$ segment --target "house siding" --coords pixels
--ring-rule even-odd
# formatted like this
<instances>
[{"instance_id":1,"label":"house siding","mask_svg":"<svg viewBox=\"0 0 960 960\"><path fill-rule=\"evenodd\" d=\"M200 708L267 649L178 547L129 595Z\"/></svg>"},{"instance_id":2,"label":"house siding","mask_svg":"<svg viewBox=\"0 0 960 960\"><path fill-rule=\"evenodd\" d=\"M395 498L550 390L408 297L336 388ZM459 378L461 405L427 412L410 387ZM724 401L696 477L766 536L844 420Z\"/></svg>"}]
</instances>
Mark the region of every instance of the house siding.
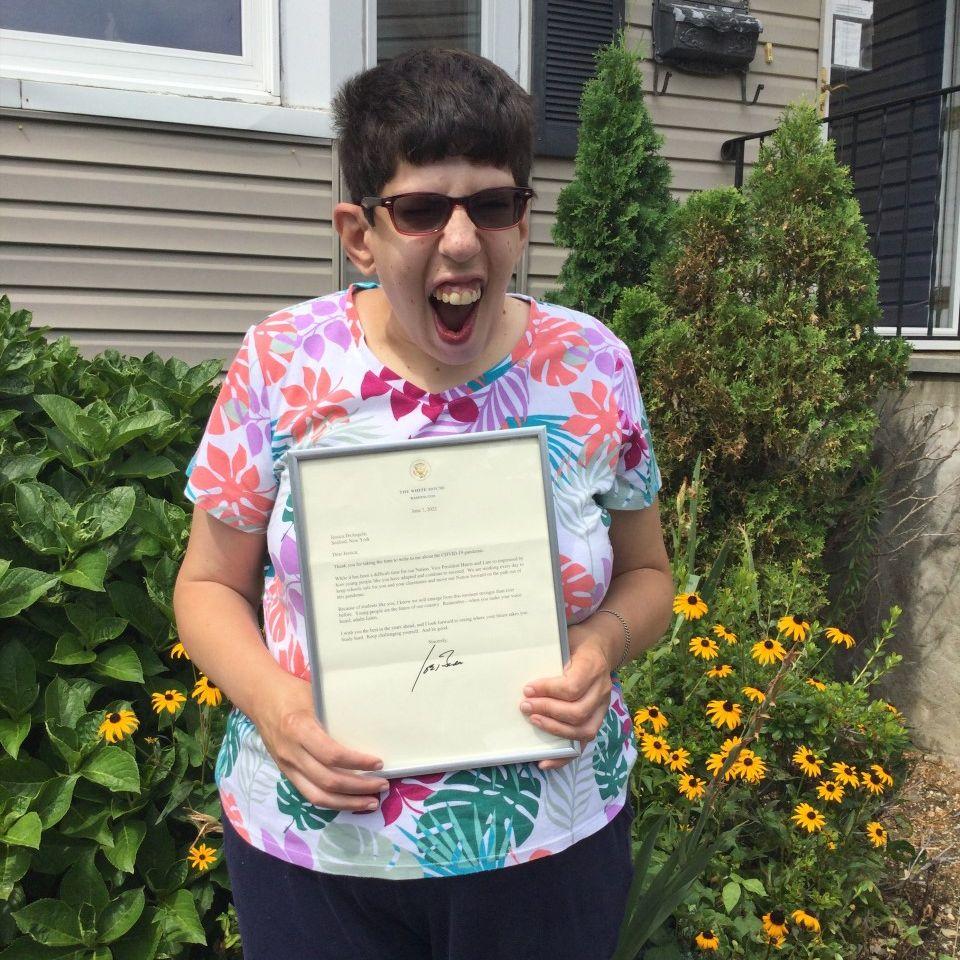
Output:
<instances>
[{"instance_id":1,"label":"house siding","mask_svg":"<svg viewBox=\"0 0 960 960\"><path fill-rule=\"evenodd\" d=\"M110 346L141 355L154 349L163 356L178 355L195 362L205 357L228 357L235 351L239 334L250 324L281 307L333 288L332 187L333 152L328 142L160 127L155 125L8 115L0 117L0 286L15 305L33 310L36 324L49 326L53 335L68 334L86 354Z\"/></svg>"}]
</instances>

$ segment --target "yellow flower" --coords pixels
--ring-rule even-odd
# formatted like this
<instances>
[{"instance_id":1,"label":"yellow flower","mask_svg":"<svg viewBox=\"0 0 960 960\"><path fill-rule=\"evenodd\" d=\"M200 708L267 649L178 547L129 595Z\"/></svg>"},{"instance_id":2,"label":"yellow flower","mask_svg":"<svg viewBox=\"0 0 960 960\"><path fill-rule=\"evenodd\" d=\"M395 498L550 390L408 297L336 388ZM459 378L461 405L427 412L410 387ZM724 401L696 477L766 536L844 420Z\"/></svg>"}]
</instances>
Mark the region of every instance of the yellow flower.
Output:
<instances>
[{"instance_id":1,"label":"yellow flower","mask_svg":"<svg viewBox=\"0 0 960 960\"><path fill-rule=\"evenodd\" d=\"M733 667L728 664L724 664L718 667L714 667L706 671L706 675L711 678L725 678L733 673Z\"/></svg>"},{"instance_id":2,"label":"yellow flower","mask_svg":"<svg viewBox=\"0 0 960 960\"><path fill-rule=\"evenodd\" d=\"M751 655L753 659L761 665L770 665L785 658L786 652L782 644L778 641L768 637L755 643L751 649Z\"/></svg>"},{"instance_id":3,"label":"yellow flower","mask_svg":"<svg viewBox=\"0 0 960 960\"><path fill-rule=\"evenodd\" d=\"M689 642L689 646L690 652L697 656L707 660L713 659L717 657L719 653L719 646L713 639L705 636L695 636Z\"/></svg>"},{"instance_id":4,"label":"yellow flower","mask_svg":"<svg viewBox=\"0 0 960 960\"><path fill-rule=\"evenodd\" d=\"M640 709L635 713L634 718L635 724L639 725L644 723L649 722L654 733L659 733L669 725L666 717L657 706L650 706Z\"/></svg>"},{"instance_id":5,"label":"yellow flower","mask_svg":"<svg viewBox=\"0 0 960 960\"><path fill-rule=\"evenodd\" d=\"M199 844L199 846L191 846L189 849L188 860L191 866L199 872L204 872L216 864L218 858L215 849L210 847L205 844Z\"/></svg>"},{"instance_id":6,"label":"yellow flower","mask_svg":"<svg viewBox=\"0 0 960 960\"><path fill-rule=\"evenodd\" d=\"M893 705L882 701L878 701L882 704L885 709L893 714L895 718L902 722L905 721L904 715Z\"/></svg>"},{"instance_id":7,"label":"yellow flower","mask_svg":"<svg viewBox=\"0 0 960 960\"><path fill-rule=\"evenodd\" d=\"M819 758L809 748L800 745L792 756L793 761L801 770L806 776L815 777L819 777L822 771L821 762Z\"/></svg>"},{"instance_id":8,"label":"yellow flower","mask_svg":"<svg viewBox=\"0 0 960 960\"><path fill-rule=\"evenodd\" d=\"M210 706L219 706L222 700L222 691L204 675L201 675L194 688L191 696L200 704Z\"/></svg>"},{"instance_id":9,"label":"yellow flower","mask_svg":"<svg viewBox=\"0 0 960 960\"><path fill-rule=\"evenodd\" d=\"M793 920L797 923L803 926L808 930L815 933L821 932L821 926L819 920L814 916L801 909L796 909L791 915Z\"/></svg>"},{"instance_id":10,"label":"yellow flower","mask_svg":"<svg viewBox=\"0 0 960 960\"><path fill-rule=\"evenodd\" d=\"M186 697L180 692L174 689L170 689L163 692L156 692L152 694L151 698L153 710L158 714L164 711L175 714L181 705L186 702Z\"/></svg>"},{"instance_id":11,"label":"yellow flower","mask_svg":"<svg viewBox=\"0 0 960 960\"><path fill-rule=\"evenodd\" d=\"M740 737L732 737L725 740L721 747L719 752L710 755L706 763L706 768L712 775L716 776L724 764L731 750L742 741ZM725 780L733 779L732 766L725 774Z\"/></svg>"},{"instance_id":12,"label":"yellow flower","mask_svg":"<svg viewBox=\"0 0 960 960\"><path fill-rule=\"evenodd\" d=\"M668 758L670 753L670 748L666 741L660 737L652 734L644 733L641 739L641 751L644 757L652 762L660 764L665 762Z\"/></svg>"},{"instance_id":13,"label":"yellow flower","mask_svg":"<svg viewBox=\"0 0 960 960\"><path fill-rule=\"evenodd\" d=\"M678 791L687 799L692 801L698 799L704 794L705 788L705 781L689 773L685 773L680 776L678 782Z\"/></svg>"},{"instance_id":14,"label":"yellow flower","mask_svg":"<svg viewBox=\"0 0 960 960\"><path fill-rule=\"evenodd\" d=\"M832 764L830 769L835 774L834 779L842 785L856 787L860 786L860 780L856 768L851 765L839 761Z\"/></svg>"},{"instance_id":15,"label":"yellow flower","mask_svg":"<svg viewBox=\"0 0 960 960\"><path fill-rule=\"evenodd\" d=\"M887 845L888 834L884 827L879 822L873 821L866 825L866 833L869 840L876 849Z\"/></svg>"},{"instance_id":16,"label":"yellow flower","mask_svg":"<svg viewBox=\"0 0 960 960\"><path fill-rule=\"evenodd\" d=\"M786 917L783 910L775 909L763 915L762 920L763 928L769 937L774 940L785 937L789 933L789 928Z\"/></svg>"},{"instance_id":17,"label":"yellow flower","mask_svg":"<svg viewBox=\"0 0 960 960\"><path fill-rule=\"evenodd\" d=\"M672 771L677 772L683 772L689 766L690 760L690 754L685 748L674 748L670 752L666 762L667 767Z\"/></svg>"},{"instance_id":18,"label":"yellow flower","mask_svg":"<svg viewBox=\"0 0 960 960\"><path fill-rule=\"evenodd\" d=\"M191 659L185 649L182 643L178 641L170 650L170 656L175 659L182 658L189 660Z\"/></svg>"},{"instance_id":19,"label":"yellow flower","mask_svg":"<svg viewBox=\"0 0 960 960\"><path fill-rule=\"evenodd\" d=\"M728 645L735 645L738 641L737 635L726 629L723 625L718 623L713 628L713 632L718 638L723 639Z\"/></svg>"},{"instance_id":20,"label":"yellow flower","mask_svg":"<svg viewBox=\"0 0 960 960\"><path fill-rule=\"evenodd\" d=\"M738 703L728 700L714 700L707 703L706 713L712 724L718 728L726 725L730 730L734 729L742 723L742 708Z\"/></svg>"},{"instance_id":21,"label":"yellow flower","mask_svg":"<svg viewBox=\"0 0 960 960\"><path fill-rule=\"evenodd\" d=\"M139 727L139 721L136 717L134 711L124 709L119 711L107 712L98 730L99 737L106 737L108 742L113 743L123 739L127 735L131 734Z\"/></svg>"},{"instance_id":22,"label":"yellow flower","mask_svg":"<svg viewBox=\"0 0 960 960\"><path fill-rule=\"evenodd\" d=\"M783 616L777 622L778 631L787 635L792 640L802 641L807 639L810 629L810 624L801 617L797 615Z\"/></svg>"},{"instance_id":23,"label":"yellow flower","mask_svg":"<svg viewBox=\"0 0 960 960\"><path fill-rule=\"evenodd\" d=\"M699 619L707 613L708 609L707 604L695 593L684 594L674 596L673 607L673 612L683 615L686 620L694 620Z\"/></svg>"},{"instance_id":24,"label":"yellow flower","mask_svg":"<svg viewBox=\"0 0 960 960\"><path fill-rule=\"evenodd\" d=\"M818 786L816 791L818 796L822 799L831 802L839 803L843 800L844 794L844 789L842 785L832 780L822 780Z\"/></svg>"},{"instance_id":25,"label":"yellow flower","mask_svg":"<svg viewBox=\"0 0 960 960\"><path fill-rule=\"evenodd\" d=\"M765 762L751 750L744 749L738 756L730 772L733 776L751 783L758 783L766 776Z\"/></svg>"},{"instance_id":26,"label":"yellow flower","mask_svg":"<svg viewBox=\"0 0 960 960\"><path fill-rule=\"evenodd\" d=\"M851 649L856 644L853 636L842 631L838 628L834 627L830 627L825 630L825 635L833 645L844 645L847 649Z\"/></svg>"},{"instance_id":27,"label":"yellow flower","mask_svg":"<svg viewBox=\"0 0 960 960\"><path fill-rule=\"evenodd\" d=\"M698 948L703 951L716 951L719 946L719 940L716 934L711 930L702 930L695 936L695 942Z\"/></svg>"},{"instance_id":28,"label":"yellow flower","mask_svg":"<svg viewBox=\"0 0 960 960\"><path fill-rule=\"evenodd\" d=\"M820 691L826 691L826 685L821 681L817 680L813 678L806 678L806 683L811 686Z\"/></svg>"},{"instance_id":29,"label":"yellow flower","mask_svg":"<svg viewBox=\"0 0 960 960\"><path fill-rule=\"evenodd\" d=\"M822 813L807 803L800 803L795 807L795 811L791 818L795 822L797 826L808 831L810 833L816 832L823 828L826 822Z\"/></svg>"},{"instance_id":30,"label":"yellow flower","mask_svg":"<svg viewBox=\"0 0 960 960\"><path fill-rule=\"evenodd\" d=\"M881 766L877 764L872 764L870 771L865 771L861 777L861 782L863 786L873 794L882 794L887 786L893 786L893 778L883 770Z\"/></svg>"},{"instance_id":31,"label":"yellow flower","mask_svg":"<svg viewBox=\"0 0 960 960\"><path fill-rule=\"evenodd\" d=\"M763 703L766 698L765 693L757 688L749 686L742 687L743 694L750 700L756 702Z\"/></svg>"}]
</instances>

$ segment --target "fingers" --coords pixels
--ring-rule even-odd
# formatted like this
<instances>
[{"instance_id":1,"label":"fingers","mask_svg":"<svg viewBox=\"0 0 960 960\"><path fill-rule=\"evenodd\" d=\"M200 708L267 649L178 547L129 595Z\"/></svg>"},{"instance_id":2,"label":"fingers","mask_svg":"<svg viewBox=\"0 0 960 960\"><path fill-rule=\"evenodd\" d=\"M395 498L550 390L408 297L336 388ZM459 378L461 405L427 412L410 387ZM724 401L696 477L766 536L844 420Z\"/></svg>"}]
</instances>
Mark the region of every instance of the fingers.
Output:
<instances>
[{"instance_id":1,"label":"fingers","mask_svg":"<svg viewBox=\"0 0 960 960\"><path fill-rule=\"evenodd\" d=\"M523 688L526 698L539 697L571 701L579 700L585 696L592 685L599 680L605 680L609 688L610 680L609 665L601 652L591 645L584 645L573 652L561 676L537 679Z\"/></svg>"},{"instance_id":2,"label":"fingers","mask_svg":"<svg viewBox=\"0 0 960 960\"><path fill-rule=\"evenodd\" d=\"M565 739L590 741L595 737L609 708L609 698L600 703L587 707L583 711L577 710L571 722L558 719L551 713L543 712L529 715L530 722L546 732Z\"/></svg>"},{"instance_id":3,"label":"fingers","mask_svg":"<svg viewBox=\"0 0 960 960\"><path fill-rule=\"evenodd\" d=\"M380 800L370 793L360 795L332 792L319 787L313 779L305 776L297 770L292 768L288 768L283 771L291 782L309 803L325 808L355 812L369 812L377 809Z\"/></svg>"}]
</instances>

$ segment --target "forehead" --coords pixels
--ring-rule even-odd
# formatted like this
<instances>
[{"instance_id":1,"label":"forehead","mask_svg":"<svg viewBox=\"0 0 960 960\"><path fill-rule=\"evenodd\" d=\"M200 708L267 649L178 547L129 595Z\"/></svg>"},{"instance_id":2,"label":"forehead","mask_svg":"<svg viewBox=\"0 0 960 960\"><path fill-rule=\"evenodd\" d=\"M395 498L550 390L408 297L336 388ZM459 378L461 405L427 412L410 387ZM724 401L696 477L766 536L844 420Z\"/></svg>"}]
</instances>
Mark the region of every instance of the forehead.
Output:
<instances>
[{"instance_id":1,"label":"forehead","mask_svg":"<svg viewBox=\"0 0 960 960\"><path fill-rule=\"evenodd\" d=\"M516 185L512 172L508 169L500 168L488 163L472 161L462 157L454 157L422 165L415 165L403 160L398 163L391 178L384 186L381 194L386 195L404 192L426 191L457 195L466 195L490 187Z\"/></svg>"}]
</instances>

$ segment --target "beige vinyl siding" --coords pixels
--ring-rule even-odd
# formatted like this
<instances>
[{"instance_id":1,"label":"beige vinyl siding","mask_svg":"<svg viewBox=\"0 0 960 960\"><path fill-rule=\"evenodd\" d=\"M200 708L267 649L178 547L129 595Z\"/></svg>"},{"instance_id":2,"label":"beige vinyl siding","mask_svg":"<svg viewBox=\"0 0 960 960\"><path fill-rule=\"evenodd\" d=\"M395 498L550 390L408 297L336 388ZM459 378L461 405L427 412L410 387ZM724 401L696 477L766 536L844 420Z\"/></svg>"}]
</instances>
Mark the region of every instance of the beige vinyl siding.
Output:
<instances>
[{"instance_id":1,"label":"beige vinyl siding","mask_svg":"<svg viewBox=\"0 0 960 960\"><path fill-rule=\"evenodd\" d=\"M785 105L796 100L816 101L820 54L821 0L753 0L750 11L764 24L758 51L747 79L748 99L752 97L758 83L766 85L756 105L747 107L740 102L740 84L738 76L700 77L673 71L666 96L652 95L654 67L651 59L650 0L626 0L627 42L645 55L643 70L647 103L657 128L665 139L663 151L672 168L674 194L681 198L694 191L733 184L734 166L720 161L721 143L733 136L774 128ZM556 199L561 189L573 176L573 160L538 157L534 164L533 185L538 194L531 212L531 239L527 268L527 290L536 297L553 286L567 252L553 247L549 233L555 220ZM773 63L766 64L764 43L773 43ZM747 152L748 164L756 158L756 143ZM661 68L661 86L665 75Z\"/></svg>"},{"instance_id":2,"label":"beige vinyl siding","mask_svg":"<svg viewBox=\"0 0 960 960\"><path fill-rule=\"evenodd\" d=\"M51 327L54 335L65 333L88 355L109 346L128 352L182 356L194 362L205 357L231 357L241 331L279 308L334 289L331 212L332 152L327 142L154 126L7 114L0 118L0 286L15 305L33 310L36 324Z\"/></svg>"}]
</instances>

